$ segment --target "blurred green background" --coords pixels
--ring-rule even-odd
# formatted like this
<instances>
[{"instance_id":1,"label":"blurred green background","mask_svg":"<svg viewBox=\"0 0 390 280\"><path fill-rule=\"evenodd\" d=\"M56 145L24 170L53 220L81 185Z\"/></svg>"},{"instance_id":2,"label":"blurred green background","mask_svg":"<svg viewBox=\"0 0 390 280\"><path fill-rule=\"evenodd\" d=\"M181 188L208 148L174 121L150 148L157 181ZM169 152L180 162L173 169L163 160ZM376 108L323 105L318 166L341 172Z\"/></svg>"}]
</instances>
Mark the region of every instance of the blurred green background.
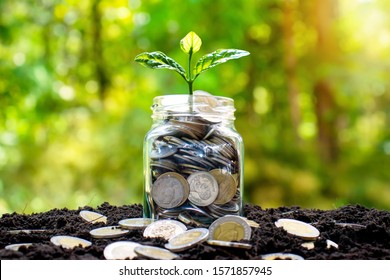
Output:
<instances>
[{"instance_id":1,"label":"blurred green background","mask_svg":"<svg viewBox=\"0 0 390 280\"><path fill-rule=\"evenodd\" d=\"M180 51L179 42L191 29L203 39L202 49L195 58L220 48L238 48L251 52L251 56L216 67L201 75L193 88L234 98L236 107L236 127L243 137L245 144L245 200L266 207L289 205L328 209L351 203L390 210L390 2L386 0L288 0L215 0L211 1L201 0L83 0L0 0L0 213L15 211L29 213L64 207L73 208L86 205L97 206L106 200L115 206L142 202L143 182L142 158L143 138L151 124L151 107L153 96L171 93L187 93L186 83L173 71L145 69L133 61L139 52L161 50L185 66L186 56Z\"/></svg>"}]
</instances>

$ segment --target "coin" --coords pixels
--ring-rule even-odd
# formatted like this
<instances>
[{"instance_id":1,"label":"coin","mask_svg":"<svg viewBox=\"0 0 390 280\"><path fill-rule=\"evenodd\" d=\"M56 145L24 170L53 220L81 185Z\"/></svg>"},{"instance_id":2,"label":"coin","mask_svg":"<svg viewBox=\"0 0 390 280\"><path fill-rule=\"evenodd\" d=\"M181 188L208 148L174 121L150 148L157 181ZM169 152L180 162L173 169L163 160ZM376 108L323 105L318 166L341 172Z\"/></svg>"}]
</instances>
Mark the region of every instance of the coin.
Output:
<instances>
[{"instance_id":1,"label":"coin","mask_svg":"<svg viewBox=\"0 0 390 280\"><path fill-rule=\"evenodd\" d=\"M162 248L151 246L142 245L137 247L134 250L137 255L150 259L161 260L171 260L175 259L179 257L179 255L173 253L168 250Z\"/></svg>"},{"instance_id":2,"label":"coin","mask_svg":"<svg viewBox=\"0 0 390 280\"><path fill-rule=\"evenodd\" d=\"M320 234L320 233L317 228L307 223L300 221L292 219L280 219L275 222L276 227L281 227L285 230L290 234L294 235L306 240L315 240Z\"/></svg>"},{"instance_id":3,"label":"coin","mask_svg":"<svg viewBox=\"0 0 390 280\"><path fill-rule=\"evenodd\" d=\"M218 184L218 188L219 188L217 197L213 203L216 204L224 204L228 202L233 198L235 194L237 189L235 180L234 179L226 170L220 169L215 169L208 172L216 179L216 180Z\"/></svg>"},{"instance_id":4,"label":"coin","mask_svg":"<svg viewBox=\"0 0 390 280\"><path fill-rule=\"evenodd\" d=\"M326 240L327 246L326 248L329 249L332 247L336 248L337 249L339 248L338 244L331 240L328 239Z\"/></svg>"},{"instance_id":5,"label":"coin","mask_svg":"<svg viewBox=\"0 0 390 280\"><path fill-rule=\"evenodd\" d=\"M150 224L155 221L154 219L146 218L131 218L127 219L124 219L119 221L118 223L120 227L127 229L141 229L145 228Z\"/></svg>"},{"instance_id":6,"label":"coin","mask_svg":"<svg viewBox=\"0 0 390 280\"><path fill-rule=\"evenodd\" d=\"M352 223L346 223L336 222L335 225L348 228L356 228L354 229L366 228L366 226L360 224Z\"/></svg>"},{"instance_id":7,"label":"coin","mask_svg":"<svg viewBox=\"0 0 390 280\"><path fill-rule=\"evenodd\" d=\"M207 239L209 235L209 233L208 229L204 228L195 228L190 230L189 230L175 236L171 238L167 244L165 244L165 248L171 250L169 251L178 252L190 248L196 245L197 244L201 243Z\"/></svg>"},{"instance_id":8,"label":"coin","mask_svg":"<svg viewBox=\"0 0 390 280\"><path fill-rule=\"evenodd\" d=\"M261 255L261 258L264 260L304 260L304 258L298 255L289 253L270 253L272 254L267 254Z\"/></svg>"},{"instance_id":9,"label":"coin","mask_svg":"<svg viewBox=\"0 0 390 280\"><path fill-rule=\"evenodd\" d=\"M260 226L258 223L252 220L246 219L248 218L242 217L245 219L249 226L255 228L259 228Z\"/></svg>"},{"instance_id":10,"label":"coin","mask_svg":"<svg viewBox=\"0 0 390 280\"><path fill-rule=\"evenodd\" d=\"M311 250L315 248L315 246L314 242L304 242L306 243L302 243L301 246L309 250Z\"/></svg>"},{"instance_id":11,"label":"coin","mask_svg":"<svg viewBox=\"0 0 390 280\"><path fill-rule=\"evenodd\" d=\"M210 233L209 235L209 239L214 240L231 241L250 240L251 234L251 228L245 220L239 216L227 215L216 220L210 225L209 229Z\"/></svg>"},{"instance_id":12,"label":"coin","mask_svg":"<svg viewBox=\"0 0 390 280\"><path fill-rule=\"evenodd\" d=\"M76 247L80 246L84 248L92 245L93 244L89 241L77 237L69 236L53 236L50 240L54 245L64 247L62 248L68 249L72 249Z\"/></svg>"},{"instance_id":13,"label":"coin","mask_svg":"<svg viewBox=\"0 0 390 280\"><path fill-rule=\"evenodd\" d=\"M94 229L90 231L90 235L95 238L101 239L102 238L113 238L120 237L126 235L129 231L116 226L106 226L108 227L103 227Z\"/></svg>"},{"instance_id":14,"label":"coin","mask_svg":"<svg viewBox=\"0 0 390 280\"><path fill-rule=\"evenodd\" d=\"M164 142L155 142L155 144L157 144L155 148L151 151L150 156L151 159L156 159L165 158L170 156L176 153L177 149L177 147L172 145L170 145Z\"/></svg>"},{"instance_id":15,"label":"coin","mask_svg":"<svg viewBox=\"0 0 390 280\"><path fill-rule=\"evenodd\" d=\"M81 210L79 214L85 221L92 223L96 223L101 222L105 224L107 223L107 217L101 214L91 211L85 210Z\"/></svg>"},{"instance_id":16,"label":"coin","mask_svg":"<svg viewBox=\"0 0 390 280\"><path fill-rule=\"evenodd\" d=\"M29 234L40 233L49 231L50 230L42 229L21 229L17 230L11 230L7 231L7 233L12 234L22 234L20 233Z\"/></svg>"},{"instance_id":17,"label":"coin","mask_svg":"<svg viewBox=\"0 0 390 280\"><path fill-rule=\"evenodd\" d=\"M245 249L251 249L252 247L252 245L247 243L236 242L217 240L208 240L207 243L211 245L219 246L236 248Z\"/></svg>"},{"instance_id":18,"label":"coin","mask_svg":"<svg viewBox=\"0 0 390 280\"><path fill-rule=\"evenodd\" d=\"M184 203L187 199L190 191L190 187L186 179L181 175L177 173L171 172L167 172L157 178L152 187L151 193L154 201L158 206L165 208L173 208L178 206Z\"/></svg>"},{"instance_id":19,"label":"coin","mask_svg":"<svg viewBox=\"0 0 390 280\"><path fill-rule=\"evenodd\" d=\"M209 205L214 202L218 194L218 184L216 180L210 173L201 171L202 172L197 172L190 175L187 179L189 183L190 187L190 191L188 199L196 205L201 206L205 206Z\"/></svg>"},{"instance_id":20,"label":"coin","mask_svg":"<svg viewBox=\"0 0 390 280\"><path fill-rule=\"evenodd\" d=\"M175 236L187 230L186 226L182 223L177 221L171 220L159 220L152 223L148 226L145 229L143 235L144 237L148 237L155 238L160 237L165 239L168 240L174 236Z\"/></svg>"},{"instance_id":21,"label":"coin","mask_svg":"<svg viewBox=\"0 0 390 280\"><path fill-rule=\"evenodd\" d=\"M134 249L140 245L139 243L128 241L119 241L110 244L106 246L103 253L104 253L104 257L108 260L117 260L132 259L138 255L134 252Z\"/></svg>"},{"instance_id":22,"label":"coin","mask_svg":"<svg viewBox=\"0 0 390 280\"><path fill-rule=\"evenodd\" d=\"M4 247L4 249L9 250L17 251L23 246L27 248L31 246L32 245L34 244L32 243L19 243L15 244L11 244Z\"/></svg>"},{"instance_id":23,"label":"coin","mask_svg":"<svg viewBox=\"0 0 390 280\"><path fill-rule=\"evenodd\" d=\"M203 227L204 225L195 219L187 212L183 212L179 214L177 218L182 222L188 225L191 224L193 224L199 227Z\"/></svg>"}]
</instances>

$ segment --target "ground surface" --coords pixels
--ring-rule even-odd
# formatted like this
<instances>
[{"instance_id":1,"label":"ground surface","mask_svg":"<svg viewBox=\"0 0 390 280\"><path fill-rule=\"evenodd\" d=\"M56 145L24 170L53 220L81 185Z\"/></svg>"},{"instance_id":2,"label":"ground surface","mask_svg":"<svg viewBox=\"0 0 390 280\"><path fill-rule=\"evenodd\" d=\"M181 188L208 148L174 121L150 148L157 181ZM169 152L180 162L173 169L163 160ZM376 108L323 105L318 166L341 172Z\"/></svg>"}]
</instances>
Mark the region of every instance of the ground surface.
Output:
<instances>
[{"instance_id":1,"label":"ground surface","mask_svg":"<svg viewBox=\"0 0 390 280\"><path fill-rule=\"evenodd\" d=\"M251 250L211 246L206 243L200 244L179 254L181 259L261 259L262 254L281 252L298 254L306 259L390 259L390 212L367 208L360 206L347 206L332 210L326 210L302 209L298 207L283 207L262 210L259 206L245 205L245 217L260 223L260 228L253 228L251 240L247 241L254 246ZM95 211L108 216L108 225L117 225L118 221L122 219L142 216L142 205L113 206L105 203L96 208L84 207L77 210L55 209L47 212L28 215L14 213L10 214L4 214L0 219L0 259L104 259L103 250L110 243L121 240L131 240L147 245L151 245L163 247L166 242L161 239L144 238L141 230L132 230L124 237L112 239L93 239L88 232L92 229L103 226L103 224L90 224L82 219L78 214L83 209ZM292 218L311 223L318 228L321 234L319 239L315 243L315 248L310 250L300 246L304 241L288 234L283 229L275 227L274 222L280 218ZM55 235L68 235L75 236L92 241L93 245L87 248L65 249L51 244L50 238ZM5 250L4 248L7 244L34 242L36 244L28 248L22 247L17 251ZM45 229L41 232L12 234L8 231L19 229ZM327 248L325 239L330 239L338 244L339 248ZM339 223L348 223L359 224L344 226Z\"/></svg>"}]
</instances>

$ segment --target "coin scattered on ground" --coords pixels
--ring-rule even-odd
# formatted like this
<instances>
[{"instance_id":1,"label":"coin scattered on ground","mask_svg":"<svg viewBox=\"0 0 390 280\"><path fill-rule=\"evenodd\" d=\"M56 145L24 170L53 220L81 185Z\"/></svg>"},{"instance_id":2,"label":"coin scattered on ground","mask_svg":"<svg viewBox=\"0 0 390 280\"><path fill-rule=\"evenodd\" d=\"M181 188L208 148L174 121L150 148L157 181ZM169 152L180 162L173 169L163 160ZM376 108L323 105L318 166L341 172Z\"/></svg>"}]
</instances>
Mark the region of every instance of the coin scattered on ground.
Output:
<instances>
[{"instance_id":1,"label":"coin scattered on ground","mask_svg":"<svg viewBox=\"0 0 390 280\"><path fill-rule=\"evenodd\" d=\"M213 203L220 205L223 204L227 203L232 200L236 193L237 189L236 182L232 175L225 170L221 169L215 169L208 172L216 179L216 180L218 184L218 188L219 188L217 197Z\"/></svg>"},{"instance_id":2,"label":"coin scattered on ground","mask_svg":"<svg viewBox=\"0 0 390 280\"><path fill-rule=\"evenodd\" d=\"M239 216L227 215L216 220L210 225L209 229L210 233L209 235L209 239L214 240L231 241L250 240L251 236L251 228L246 221L246 220Z\"/></svg>"},{"instance_id":3,"label":"coin scattered on ground","mask_svg":"<svg viewBox=\"0 0 390 280\"><path fill-rule=\"evenodd\" d=\"M302 243L301 246L309 250L311 250L315 248L315 246L314 242L304 242L306 243Z\"/></svg>"},{"instance_id":4,"label":"coin scattered on ground","mask_svg":"<svg viewBox=\"0 0 390 280\"><path fill-rule=\"evenodd\" d=\"M252 247L252 245L247 243L236 242L217 240L208 240L207 243L211 245L218 246L228 247L244 249L251 249Z\"/></svg>"},{"instance_id":5,"label":"coin scattered on ground","mask_svg":"<svg viewBox=\"0 0 390 280\"><path fill-rule=\"evenodd\" d=\"M261 258L264 260L304 260L304 258L300 256L295 254L285 253L273 253L269 254L261 255Z\"/></svg>"},{"instance_id":6,"label":"coin scattered on ground","mask_svg":"<svg viewBox=\"0 0 390 280\"><path fill-rule=\"evenodd\" d=\"M320 233L317 228L307 223L298 220L290 219L280 219L275 222L276 227L281 227L285 230L290 234L294 235L306 240L315 240L320 234Z\"/></svg>"},{"instance_id":7,"label":"coin scattered on ground","mask_svg":"<svg viewBox=\"0 0 390 280\"><path fill-rule=\"evenodd\" d=\"M337 249L339 248L338 244L333 241L332 241L328 239L326 241L327 245L327 249L331 249L329 248L333 247Z\"/></svg>"},{"instance_id":8,"label":"coin scattered on ground","mask_svg":"<svg viewBox=\"0 0 390 280\"><path fill-rule=\"evenodd\" d=\"M362 229L367 227L365 226L360 224L352 223L342 223L336 222L335 225L343 227L351 228Z\"/></svg>"},{"instance_id":9,"label":"coin scattered on ground","mask_svg":"<svg viewBox=\"0 0 390 280\"><path fill-rule=\"evenodd\" d=\"M89 241L81 238L70 236L53 236L50 240L54 245L64 247L62 248L68 249L72 249L76 247L80 246L84 248L92 245L93 244Z\"/></svg>"},{"instance_id":10,"label":"coin scattered on ground","mask_svg":"<svg viewBox=\"0 0 390 280\"><path fill-rule=\"evenodd\" d=\"M79 214L85 221L92 223L96 223L101 222L105 224L107 223L107 217L99 213L98 213L91 211L85 210L81 210Z\"/></svg>"},{"instance_id":11,"label":"coin scattered on ground","mask_svg":"<svg viewBox=\"0 0 390 280\"><path fill-rule=\"evenodd\" d=\"M175 259L179 257L178 255L173 253L168 250L157 247L150 246L146 246L142 245L135 248L134 250L137 255L145 258L159 260L170 260Z\"/></svg>"},{"instance_id":12,"label":"coin scattered on ground","mask_svg":"<svg viewBox=\"0 0 390 280\"><path fill-rule=\"evenodd\" d=\"M94 229L90 231L90 234L92 237L100 239L101 238L113 238L120 237L126 235L129 231L130 230L126 230L119 227L113 226L106 226L108 227L103 227Z\"/></svg>"},{"instance_id":13,"label":"coin scattered on ground","mask_svg":"<svg viewBox=\"0 0 390 280\"><path fill-rule=\"evenodd\" d=\"M159 220L152 223L148 226L145 229L143 235L144 237L148 237L155 238L160 237L165 239L168 240L173 237L187 230L187 227L182 223L177 221L171 220Z\"/></svg>"},{"instance_id":14,"label":"coin scattered on ground","mask_svg":"<svg viewBox=\"0 0 390 280\"><path fill-rule=\"evenodd\" d=\"M186 179L181 175L177 173L173 172L168 172L159 176L152 186L151 194L154 201L157 205L163 208L173 208L179 206L184 203L187 199L189 195L190 191L190 187Z\"/></svg>"},{"instance_id":15,"label":"coin scattered on ground","mask_svg":"<svg viewBox=\"0 0 390 280\"><path fill-rule=\"evenodd\" d=\"M146 218L131 218L127 219L124 219L119 221L118 223L120 227L127 229L143 229L145 228L153 222L155 221L154 219Z\"/></svg>"},{"instance_id":16,"label":"coin scattered on ground","mask_svg":"<svg viewBox=\"0 0 390 280\"><path fill-rule=\"evenodd\" d=\"M207 240L209 233L208 229L204 228L196 228L184 232L175 236L168 240L170 241L165 245L165 248L169 249L170 251L177 252L182 251L184 250L192 247Z\"/></svg>"},{"instance_id":17,"label":"coin scattered on ground","mask_svg":"<svg viewBox=\"0 0 390 280\"><path fill-rule=\"evenodd\" d=\"M260 226L258 223L252 220L247 219L246 217L241 217L244 219L245 219L249 226L255 228L259 228Z\"/></svg>"},{"instance_id":18,"label":"coin scattered on ground","mask_svg":"<svg viewBox=\"0 0 390 280\"><path fill-rule=\"evenodd\" d=\"M201 171L197 172L191 174L187 179L189 183L190 187L190 191L188 199L194 204L198 206L207 206L214 202L218 195L218 184L215 178L208 172Z\"/></svg>"},{"instance_id":19,"label":"coin scattered on ground","mask_svg":"<svg viewBox=\"0 0 390 280\"><path fill-rule=\"evenodd\" d=\"M127 241L119 241L110 244L106 246L103 253L104 253L104 257L108 260L117 260L132 259L136 257L138 255L133 250L137 247L142 245L140 244L135 242Z\"/></svg>"},{"instance_id":20,"label":"coin scattered on ground","mask_svg":"<svg viewBox=\"0 0 390 280\"><path fill-rule=\"evenodd\" d=\"M20 243L16 244L11 244L4 247L4 249L9 250L17 251L23 246L27 248L31 246L32 245L34 244L32 243Z\"/></svg>"},{"instance_id":21,"label":"coin scattered on ground","mask_svg":"<svg viewBox=\"0 0 390 280\"><path fill-rule=\"evenodd\" d=\"M48 232L50 230L42 229L20 229L18 230L11 230L7 231L8 233L13 234L22 234L20 233L29 234L40 233L44 232Z\"/></svg>"}]
</instances>

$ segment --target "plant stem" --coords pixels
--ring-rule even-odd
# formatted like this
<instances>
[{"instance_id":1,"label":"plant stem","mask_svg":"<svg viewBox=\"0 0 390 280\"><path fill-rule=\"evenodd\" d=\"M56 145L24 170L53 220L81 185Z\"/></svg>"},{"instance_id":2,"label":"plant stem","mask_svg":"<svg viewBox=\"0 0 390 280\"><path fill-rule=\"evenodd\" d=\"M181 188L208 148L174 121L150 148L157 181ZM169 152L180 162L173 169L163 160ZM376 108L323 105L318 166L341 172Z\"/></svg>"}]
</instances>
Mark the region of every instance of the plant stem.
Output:
<instances>
[{"instance_id":1,"label":"plant stem","mask_svg":"<svg viewBox=\"0 0 390 280\"><path fill-rule=\"evenodd\" d=\"M189 88L189 99L190 111L192 114L193 110L193 83L192 76L191 65L192 55L192 51L189 52L188 69L188 80L187 80Z\"/></svg>"}]
</instances>

